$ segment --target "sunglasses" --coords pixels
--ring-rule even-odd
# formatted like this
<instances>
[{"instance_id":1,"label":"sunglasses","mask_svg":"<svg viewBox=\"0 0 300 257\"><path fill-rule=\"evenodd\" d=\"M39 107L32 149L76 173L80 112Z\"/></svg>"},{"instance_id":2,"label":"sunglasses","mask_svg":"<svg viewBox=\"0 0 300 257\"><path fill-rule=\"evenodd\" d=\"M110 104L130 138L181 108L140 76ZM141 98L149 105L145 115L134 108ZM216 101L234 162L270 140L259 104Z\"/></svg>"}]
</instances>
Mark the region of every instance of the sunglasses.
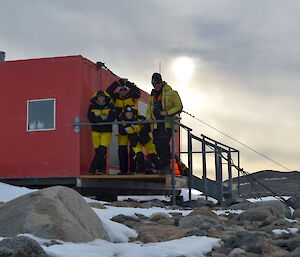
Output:
<instances>
[{"instance_id":1,"label":"sunglasses","mask_svg":"<svg viewBox=\"0 0 300 257\"><path fill-rule=\"evenodd\" d=\"M161 82L152 82L152 85L157 85L163 83Z\"/></svg>"}]
</instances>

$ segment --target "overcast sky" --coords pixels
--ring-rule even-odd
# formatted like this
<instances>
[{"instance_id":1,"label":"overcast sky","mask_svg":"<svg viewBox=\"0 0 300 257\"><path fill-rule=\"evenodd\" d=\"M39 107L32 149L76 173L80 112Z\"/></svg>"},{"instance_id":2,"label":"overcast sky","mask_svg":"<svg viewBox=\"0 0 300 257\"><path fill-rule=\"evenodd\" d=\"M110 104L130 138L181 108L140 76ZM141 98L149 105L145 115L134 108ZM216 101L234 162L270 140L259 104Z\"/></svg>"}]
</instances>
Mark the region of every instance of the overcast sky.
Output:
<instances>
[{"instance_id":1,"label":"overcast sky","mask_svg":"<svg viewBox=\"0 0 300 257\"><path fill-rule=\"evenodd\" d=\"M7 60L73 55L81 55L95 62L101 61L117 75L127 78L149 93L151 89L150 81L152 73L158 71L160 62L163 79L179 92L182 97L184 109L205 122L273 159L291 170L300 170L300 124L298 119L300 112L300 15L300 1L252 0L190 0L155 0L151 1L133 0L104 1L100 0L0 0L0 50L5 51ZM182 115L184 123L193 127L195 135L204 134L241 150L241 162L244 169L250 172L266 169L284 170L283 168L261 157L199 122Z\"/></svg>"}]
</instances>

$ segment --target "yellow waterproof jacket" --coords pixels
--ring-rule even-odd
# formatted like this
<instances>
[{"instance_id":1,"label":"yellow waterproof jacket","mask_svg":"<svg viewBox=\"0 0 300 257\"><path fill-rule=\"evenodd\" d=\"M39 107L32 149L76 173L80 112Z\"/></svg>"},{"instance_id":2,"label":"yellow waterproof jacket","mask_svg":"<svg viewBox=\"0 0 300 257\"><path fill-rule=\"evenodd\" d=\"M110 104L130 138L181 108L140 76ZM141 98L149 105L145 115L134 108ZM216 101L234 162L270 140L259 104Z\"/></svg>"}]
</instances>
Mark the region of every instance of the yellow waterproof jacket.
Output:
<instances>
[{"instance_id":1,"label":"yellow waterproof jacket","mask_svg":"<svg viewBox=\"0 0 300 257\"><path fill-rule=\"evenodd\" d=\"M109 95L106 92L102 91L105 96L105 103L102 105L99 104L97 100L97 93L99 92L94 93L90 101L91 103L89 106L87 115L88 117L89 122L93 123L108 122L114 121L116 117L116 113L114 105L111 103L111 99ZM112 125L92 125L92 131L99 132L112 132Z\"/></svg>"},{"instance_id":2,"label":"yellow waterproof jacket","mask_svg":"<svg viewBox=\"0 0 300 257\"><path fill-rule=\"evenodd\" d=\"M138 87L133 83L123 79L119 79L111 84L107 89L107 92L112 98L113 99L117 114L118 119L124 109L126 105L134 106L134 108L138 109L138 100L140 97L140 91ZM124 97L123 97L118 93L114 93L115 89L119 86L125 86L129 89L129 93Z\"/></svg>"},{"instance_id":3,"label":"yellow waterproof jacket","mask_svg":"<svg viewBox=\"0 0 300 257\"><path fill-rule=\"evenodd\" d=\"M162 110L160 111L164 111L168 113L168 116L164 117L165 120L176 119L175 115L180 113L182 111L183 107L181 99L177 91L173 90L166 82L163 82L162 93L161 103L162 105ZM149 102L147 107L147 111L146 118L149 119L155 120L154 111L154 90L152 90ZM166 129L167 128L171 128L171 123L167 122L165 124ZM151 124L152 129L156 129L157 127L157 123L153 123L155 124Z\"/></svg>"}]
</instances>

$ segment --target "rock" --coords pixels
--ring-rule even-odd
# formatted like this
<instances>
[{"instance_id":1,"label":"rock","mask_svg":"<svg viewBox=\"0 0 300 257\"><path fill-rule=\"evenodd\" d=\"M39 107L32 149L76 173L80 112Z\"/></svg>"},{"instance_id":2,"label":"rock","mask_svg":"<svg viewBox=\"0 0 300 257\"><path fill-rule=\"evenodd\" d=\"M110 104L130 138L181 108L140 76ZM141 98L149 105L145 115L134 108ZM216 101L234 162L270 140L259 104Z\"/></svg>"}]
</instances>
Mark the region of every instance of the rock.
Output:
<instances>
[{"instance_id":1,"label":"rock","mask_svg":"<svg viewBox=\"0 0 300 257\"><path fill-rule=\"evenodd\" d=\"M207 236L210 237L220 238L221 240L226 241L231 237L235 235L236 232L234 231L227 231L223 230L221 231L217 229L210 229Z\"/></svg>"},{"instance_id":2,"label":"rock","mask_svg":"<svg viewBox=\"0 0 300 257\"><path fill-rule=\"evenodd\" d=\"M134 228L140 225L141 223L141 219L139 218L134 217L121 214L118 215L113 217L111 220L122 224L131 228Z\"/></svg>"},{"instance_id":3,"label":"rock","mask_svg":"<svg viewBox=\"0 0 300 257\"><path fill-rule=\"evenodd\" d=\"M188 216L201 215L212 217L213 219L218 220L220 219L220 217L209 209L208 207L200 207L202 208L197 208L192 211Z\"/></svg>"},{"instance_id":4,"label":"rock","mask_svg":"<svg viewBox=\"0 0 300 257\"><path fill-rule=\"evenodd\" d=\"M216 205L212 202L213 201L207 200L204 198L200 198L196 200L192 200L191 202L188 201L183 203L184 208L185 207L196 208L207 206L208 207L212 207Z\"/></svg>"},{"instance_id":5,"label":"rock","mask_svg":"<svg viewBox=\"0 0 300 257\"><path fill-rule=\"evenodd\" d=\"M300 208L299 208L295 209L295 210L293 214L293 218L300 218Z\"/></svg>"},{"instance_id":6,"label":"rock","mask_svg":"<svg viewBox=\"0 0 300 257\"><path fill-rule=\"evenodd\" d=\"M289 218L291 217L291 213L290 209L287 205L280 201L276 200L271 200L273 201L266 201L250 202L235 204L230 206L231 209L235 209L235 210L239 209L244 210L251 208L260 207L264 207L271 206L277 209L284 217L288 217Z\"/></svg>"},{"instance_id":7,"label":"rock","mask_svg":"<svg viewBox=\"0 0 300 257\"><path fill-rule=\"evenodd\" d=\"M28 237L22 236L17 236L19 237L7 238L0 241L0 256L3 257L50 257L42 248L36 241Z\"/></svg>"},{"instance_id":8,"label":"rock","mask_svg":"<svg viewBox=\"0 0 300 257\"><path fill-rule=\"evenodd\" d=\"M296 236L296 237L284 240L280 240L276 242L275 243L276 246L283 248L286 250L290 251L294 251L295 249L300 247L300 236Z\"/></svg>"},{"instance_id":9,"label":"rock","mask_svg":"<svg viewBox=\"0 0 300 257\"><path fill-rule=\"evenodd\" d=\"M137 238L136 240L146 244L147 243L153 243L161 241L157 239L153 233L147 232L142 231L142 232L139 233Z\"/></svg>"},{"instance_id":10,"label":"rock","mask_svg":"<svg viewBox=\"0 0 300 257\"><path fill-rule=\"evenodd\" d=\"M173 218L175 219L171 218L173 219L161 219L156 222L158 225L176 225L176 223L177 219Z\"/></svg>"},{"instance_id":11,"label":"rock","mask_svg":"<svg viewBox=\"0 0 300 257\"><path fill-rule=\"evenodd\" d=\"M195 227L201 230L207 230L211 228L217 228L215 227L221 228L221 224L216 220L211 217L198 214L199 215L187 216L184 217L179 220L179 227L184 228L190 229Z\"/></svg>"},{"instance_id":12,"label":"rock","mask_svg":"<svg viewBox=\"0 0 300 257\"><path fill-rule=\"evenodd\" d=\"M262 240L260 246L261 246L262 254L263 252L264 256L273 257L282 257L286 256L289 252L278 247L270 243L270 241L264 240Z\"/></svg>"},{"instance_id":13,"label":"rock","mask_svg":"<svg viewBox=\"0 0 300 257\"><path fill-rule=\"evenodd\" d=\"M288 201L294 209L296 209L300 208L300 191L298 191L294 193Z\"/></svg>"},{"instance_id":14,"label":"rock","mask_svg":"<svg viewBox=\"0 0 300 257\"><path fill-rule=\"evenodd\" d=\"M255 222L259 222L258 224L261 226L265 226L270 224L274 221L278 219L283 217L283 214L278 211L275 207L270 206L267 206L263 207L258 207L246 209L244 212L235 217L236 218L231 219L231 222L237 222L238 224L243 223L245 223L245 221Z\"/></svg>"},{"instance_id":15,"label":"rock","mask_svg":"<svg viewBox=\"0 0 300 257\"><path fill-rule=\"evenodd\" d=\"M100 209L107 209L104 205L98 202L90 202L92 203L88 203L90 207Z\"/></svg>"},{"instance_id":16,"label":"rock","mask_svg":"<svg viewBox=\"0 0 300 257\"><path fill-rule=\"evenodd\" d=\"M186 234L185 236L187 237L192 236L208 236L208 231L206 230L199 230L201 229L194 227L196 228L191 228Z\"/></svg>"},{"instance_id":17,"label":"rock","mask_svg":"<svg viewBox=\"0 0 300 257\"><path fill-rule=\"evenodd\" d=\"M149 218L150 221L158 222L156 221L163 219L168 219L170 218L169 214L161 212L156 212L158 213L153 213Z\"/></svg>"},{"instance_id":18,"label":"rock","mask_svg":"<svg viewBox=\"0 0 300 257\"><path fill-rule=\"evenodd\" d=\"M166 208L166 205L159 200L155 199L154 199L150 201L148 201L142 202L142 203L147 205L151 207L155 207Z\"/></svg>"},{"instance_id":19,"label":"rock","mask_svg":"<svg viewBox=\"0 0 300 257\"><path fill-rule=\"evenodd\" d=\"M228 256L229 257L236 257L245 256L246 252L246 251L240 248L236 248L232 250Z\"/></svg>"},{"instance_id":20,"label":"rock","mask_svg":"<svg viewBox=\"0 0 300 257\"><path fill-rule=\"evenodd\" d=\"M288 257L299 257L300 255L300 247L297 248L293 251L287 255L285 256Z\"/></svg>"},{"instance_id":21,"label":"rock","mask_svg":"<svg viewBox=\"0 0 300 257\"><path fill-rule=\"evenodd\" d=\"M261 239L265 237L266 233L257 232L241 231L242 232L237 232L235 236L230 237L219 250L219 252L223 253L228 255L232 250L236 248L240 248L246 251L247 252L249 252L257 254L261 254L262 252L260 245L260 243Z\"/></svg>"},{"instance_id":22,"label":"rock","mask_svg":"<svg viewBox=\"0 0 300 257\"><path fill-rule=\"evenodd\" d=\"M227 256L221 253L216 252L212 252L214 253L211 253L211 257L227 257Z\"/></svg>"},{"instance_id":23,"label":"rock","mask_svg":"<svg viewBox=\"0 0 300 257\"><path fill-rule=\"evenodd\" d=\"M187 229L179 228L174 226L164 225L142 225L136 228L136 231L141 232L145 232L150 233L159 241L167 241L181 238L185 236L188 230Z\"/></svg>"},{"instance_id":24,"label":"rock","mask_svg":"<svg viewBox=\"0 0 300 257\"><path fill-rule=\"evenodd\" d=\"M271 234L274 229L286 229L291 227L292 226L292 222L291 224L288 220L281 218L283 219L279 219L274 221L269 225L262 227L261 230L263 231Z\"/></svg>"},{"instance_id":25,"label":"rock","mask_svg":"<svg viewBox=\"0 0 300 257\"><path fill-rule=\"evenodd\" d=\"M140 208L150 208L150 206L149 205L145 203L141 203L133 201L116 201L109 204L112 206L119 207L123 207Z\"/></svg>"},{"instance_id":26,"label":"rock","mask_svg":"<svg viewBox=\"0 0 300 257\"><path fill-rule=\"evenodd\" d=\"M63 186L56 186L47 188L27 194L6 203L0 207L0 236L5 237L12 237L18 234L29 233L41 238L54 239L59 239L64 241L79 242L84 242L91 241L97 238L108 240L109 238L102 225L101 221L95 213L89 206L80 194L74 190Z\"/></svg>"}]
</instances>

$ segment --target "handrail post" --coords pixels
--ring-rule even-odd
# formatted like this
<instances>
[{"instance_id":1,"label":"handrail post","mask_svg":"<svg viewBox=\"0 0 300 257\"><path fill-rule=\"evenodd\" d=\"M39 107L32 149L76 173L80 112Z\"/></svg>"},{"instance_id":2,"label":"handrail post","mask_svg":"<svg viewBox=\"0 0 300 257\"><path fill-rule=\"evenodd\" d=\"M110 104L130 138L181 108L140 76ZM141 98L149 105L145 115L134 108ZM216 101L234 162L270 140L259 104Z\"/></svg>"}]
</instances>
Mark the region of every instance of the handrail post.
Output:
<instances>
[{"instance_id":1,"label":"handrail post","mask_svg":"<svg viewBox=\"0 0 300 257\"><path fill-rule=\"evenodd\" d=\"M176 198L175 187L176 183L175 176L175 171L174 167L175 161L175 138L174 140L175 134L175 129L174 120L171 120L171 124L172 138L172 170L172 204L175 205L176 205Z\"/></svg>"},{"instance_id":2,"label":"handrail post","mask_svg":"<svg viewBox=\"0 0 300 257\"><path fill-rule=\"evenodd\" d=\"M217 193L218 199L217 199L220 205L223 206L223 192L222 175L222 162L221 151L222 151L220 147L215 142L215 169L217 185Z\"/></svg>"},{"instance_id":3,"label":"handrail post","mask_svg":"<svg viewBox=\"0 0 300 257\"><path fill-rule=\"evenodd\" d=\"M206 143L205 138L206 137L202 136L203 140L202 138L202 164L203 174L204 190L204 194L206 198L206 200L208 199L208 195L207 180L207 175L206 158Z\"/></svg>"},{"instance_id":4,"label":"handrail post","mask_svg":"<svg viewBox=\"0 0 300 257\"><path fill-rule=\"evenodd\" d=\"M191 203L192 199L192 195L191 190L192 192L191 186L192 188L192 178L193 170L192 172L193 167L192 162L192 136L190 130L188 130L188 165L189 169L188 178L189 196L189 200Z\"/></svg>"},{"instance_id":5,"label":"handrail post","mask_svg":"<svg viewBox=\"0 0 300 257\"><path fill-rule=\"evenodd\" d=\"M238 196L242 195L241 194L240 189L240 153L238 150Z\"/></svg>"},{"instance_id":6,"label":"handrail post","mask_svg":"<svg viewBox=\"0 0 300 257\"><path fill-rule=\"evenodd\" d=\"M228 183L229 195L231 199L233 194L232 191L232 168L231 153L231 148L229 148L228 155L227 154L228 162Z\"/></svg>"}]
</instances>

